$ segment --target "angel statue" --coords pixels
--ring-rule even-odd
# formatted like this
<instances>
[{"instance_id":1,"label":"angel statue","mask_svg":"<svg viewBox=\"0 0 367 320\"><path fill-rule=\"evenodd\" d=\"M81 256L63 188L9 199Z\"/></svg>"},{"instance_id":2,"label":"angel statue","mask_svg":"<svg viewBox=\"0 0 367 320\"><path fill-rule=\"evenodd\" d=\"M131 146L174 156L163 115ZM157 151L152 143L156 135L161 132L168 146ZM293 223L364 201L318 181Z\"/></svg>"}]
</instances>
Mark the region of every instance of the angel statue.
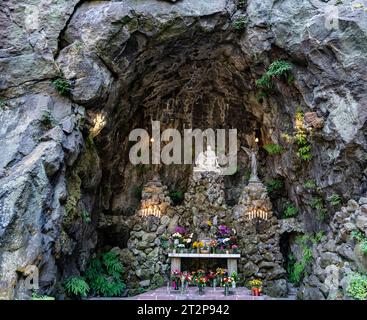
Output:
<instances>
[{"instance_id":1,"label":"angel statue","mask_svg":"<svg viewBox=\"0 0 367 320\"><path fill-rule=\"evenodd\" d=\"M257 174L257 158L258 148L256 148L250 149L245 147L241 147L246 153L249 157L251 161L251 174L249 182L260 182L260 181Z\"/></svg>"}]
</instances>

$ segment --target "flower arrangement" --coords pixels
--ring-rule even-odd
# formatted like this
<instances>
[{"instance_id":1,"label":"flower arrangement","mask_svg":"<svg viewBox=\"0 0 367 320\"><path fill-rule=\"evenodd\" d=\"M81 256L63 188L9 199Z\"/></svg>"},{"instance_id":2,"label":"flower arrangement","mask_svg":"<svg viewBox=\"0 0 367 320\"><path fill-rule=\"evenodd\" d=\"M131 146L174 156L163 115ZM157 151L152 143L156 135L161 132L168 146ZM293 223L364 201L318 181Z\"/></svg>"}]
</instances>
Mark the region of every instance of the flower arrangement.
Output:
<instances>
[{"instance_id":1,"label":"flower arrangement","mask_svg":"<svg viewBox=\"0 0 367 320\"><path fill-rule=\"evenodd\" d=\"M185 227L177 226L174 231L175 231L175 235L177 233L181 235L182 236L186 234L187 232L187 231Z\"/></svg>"},{"instance_id":2,"label":"flower arrangement","mask_svg":"<svg viewBox=\"0 0 367 320\"><path fill-rule=\"evenodd\" d=\"M250 281L249 282L250 286L253 288L261 288L262 286L262 281L258 279L254 279Z\"/></svg>"},{"instance_id":3,"label":"flower arrangement","mask_svg":"<svg viewBox=\"0 0 367 320\"><path fill-rule=\"evenodd\" d=\"M234 283L234 279L231 277L224 277L222 282L224 286L228 286L232 284L233 281Z\"/></svg>"},{"instance_id":4,"label":"flower arrangement","mask_svg":"<svg viewBox=\"0 0 367 320\"><path fill-rule=\"evenodd\" d=\"M198 253L199 253L201 248L205 247L204 246L204 243L201 241L195 241L192 246L195 250L196 248Z\"/></svg>"},{"instance_id":5,"label":"flower arrangement","mask_svg":"<svg viewBox=\"0 0 367 320\"><path fill-rule=\"evenodd\" d=\"M174 239L180 239L178 240L182 239L182 235L179 233L177 232L173 234L172 237Z\"/></svg>"},{"instance_id":6,"label":"flower arrangement","mask_svg":"<svg viewBox=\"0 0 367 320\"><path fill-rule=\"evenodd\" d=\"M249 281L249 285L251 286L252 295L256 296L260 296L261 295L262 287L262 281L258 279L254 279Z\"/></svg>"},{"instance_id":7,"label":"flower arrangement","mask_svg":"<svg viewBox=\"0 0 367 320\"><path fill-rule=\"evenodd\" d=\"M171 272L171 276L172 286L174 290L179 290L179 285L181 278L181 272L179 270L175 270Z\"/></svg>"},{"instance_id":8,"label":"flower arrangement","mask_svg":"<svg viewBox=\"0 0 367 320\"><path fill-rule=\"evenodd\" d=\"M220 225L218 228L218 232L221 236L225 236L230 234L231 232L231 228L228 227L224 225Z\"/></svg>"},{"instance_id":9,"label":"flower arrangement","mask_svg":"<svg viewBox=\"0 0 367 320\"><path fill-rule=\"evenodd\" d=\"M234 244L231 246L231 248L233 253L238 253L239 248L238 245Z\"/></svg>"}]
</instances>

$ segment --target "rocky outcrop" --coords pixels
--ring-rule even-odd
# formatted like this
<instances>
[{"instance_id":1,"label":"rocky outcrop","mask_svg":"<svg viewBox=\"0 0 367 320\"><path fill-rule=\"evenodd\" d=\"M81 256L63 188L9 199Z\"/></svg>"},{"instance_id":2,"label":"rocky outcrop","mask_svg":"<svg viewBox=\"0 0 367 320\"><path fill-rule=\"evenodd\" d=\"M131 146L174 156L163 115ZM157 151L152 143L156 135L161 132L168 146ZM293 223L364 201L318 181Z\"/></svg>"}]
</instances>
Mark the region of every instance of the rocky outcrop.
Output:
<instances>
[{"instance_id":1,"label":"rocky outcrop","mask_svg":"<svg viewBox=\"0 0 367 320\"><path fill-rule=\"evenodd\" d=\"M330 224L330 228L319 244L313 246L313 262L309 272L310 275L305 278L299 292L300 298L307 299L352 299L347 293L347 289L353 272L367 272L367 257L360 249L360 245L353 235L354 232L360 232L365 238L367 235L367 198L360 198L359 202L352 200L349 201L347 206L342 208L335 215Z\"/></svg>"},{"instance_id":2,"label":"rocky outcrop","mask_svg":"<svg viewBox=\"0 0 367 320\"><path fill-rule=\"evenodd\" d=\"M365 68L367 55L365 14L363 8L353 8L348 0L337 6L339 13L338 26L328 24L329 2L301 0L248 0L246 7L237 7L237 2L229 0L201 1L190 0L172 1L74 1L40 2L10 0L0 4L0 129L0 254L1 294L8 298L25 294L23 271L33 265L39 267L42 291L55 294L55 282L82 270L96 241L95 229L101 212L124 217L134 212L139 203L133 196L133 188L149 176L131 165L126 158L129 145L126 137L132 128L148 126L154 116L171 127L239 127L241 143L249 144L255 132L260 133L261 143L280 143L288 150L275 157L262 154L260 178L272 178L277 175L284 177L288 197L300 207L303 214L300 219L307 230L317 230L322 223L315 218L315 212L301 186L306 179L315 179L321 196L325 199L333 193L340 193L345 199L358 198L366 192L366 81ZM293 134L293 119L297 105L303 109L314 132L311 138L313 159L306 165L297 165L294 148L283 140L283 133ZM260 99L254 82L274 59L283 59L292 62L293 84L275 78L275 91ZM169 167L161 170L162 179L171 188L188 188L188 168ZM69 97L62 97L51 82L58 77L65 79L70 85ZM239 195L243 181L236 185L224 181L230 193ZM82 153L94 164L89 172L79 160ZM93 144L87 143L91 126L99 127ZM239 30L233 26L238 19L243 22ZM329 278L336 274L333 267L328 269ZM360 217L355 223L360 228L364 220ZM240 160L240 170L247 166L247 162ZM334 210L329 205L330 216Z\"/></svg>"}]
</instances>

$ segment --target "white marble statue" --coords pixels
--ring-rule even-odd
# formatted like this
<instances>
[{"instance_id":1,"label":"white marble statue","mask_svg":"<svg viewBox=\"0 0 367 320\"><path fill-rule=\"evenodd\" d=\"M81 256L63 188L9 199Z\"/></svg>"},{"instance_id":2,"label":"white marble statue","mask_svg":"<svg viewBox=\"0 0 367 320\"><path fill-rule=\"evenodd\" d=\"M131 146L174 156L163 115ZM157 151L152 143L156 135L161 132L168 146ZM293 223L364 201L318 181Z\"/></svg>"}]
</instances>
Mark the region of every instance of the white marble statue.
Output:
<instances>
[{"instance_id":1,"label":"white marble statue","mask_svg":"<svg viewBox=\"0 0 367 320\"><path fill-rule=\"evenodd\" d=\"M200 153L195 162L194 172L220 172L220 167L218 162L218 158L216 155L215 151L212 150L211 146L207 146L207 151L203 152Z\"/></svg>"},{"instance_id":2,"label":"white marble statue","mask_svg":"<svg viewBox=\"0 0 367 320\"><path fill-rule=\"evenodd\" d=\"M245 147L241 147L247 154L249 157L251 161L251 174L249 182L260 182L260 181L257 174L257 156L258 150L257 148L251 149Z\"/></svg>"}]
</instances>

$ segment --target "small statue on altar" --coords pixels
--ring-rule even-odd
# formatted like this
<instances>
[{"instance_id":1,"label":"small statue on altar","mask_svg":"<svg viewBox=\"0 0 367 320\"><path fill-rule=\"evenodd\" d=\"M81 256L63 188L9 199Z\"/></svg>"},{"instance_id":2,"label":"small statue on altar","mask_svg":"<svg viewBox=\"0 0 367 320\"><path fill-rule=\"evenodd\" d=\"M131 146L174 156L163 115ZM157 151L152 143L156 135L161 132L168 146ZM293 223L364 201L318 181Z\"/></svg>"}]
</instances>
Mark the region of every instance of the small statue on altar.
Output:
<instances>
[{"instance_id":1,"label":"small statue on altar","mask_svg":"<svg viewBox=\"0 0 367 320\"><path fill-rule=\"evenodd\" d=\"M215 151L212 150L211 146L207 146L207 151L203 152L201 152L195 162L194 172L220 172L220 167L218 162L218 158L216 155Z\"/></svg>"}]
</instances>

